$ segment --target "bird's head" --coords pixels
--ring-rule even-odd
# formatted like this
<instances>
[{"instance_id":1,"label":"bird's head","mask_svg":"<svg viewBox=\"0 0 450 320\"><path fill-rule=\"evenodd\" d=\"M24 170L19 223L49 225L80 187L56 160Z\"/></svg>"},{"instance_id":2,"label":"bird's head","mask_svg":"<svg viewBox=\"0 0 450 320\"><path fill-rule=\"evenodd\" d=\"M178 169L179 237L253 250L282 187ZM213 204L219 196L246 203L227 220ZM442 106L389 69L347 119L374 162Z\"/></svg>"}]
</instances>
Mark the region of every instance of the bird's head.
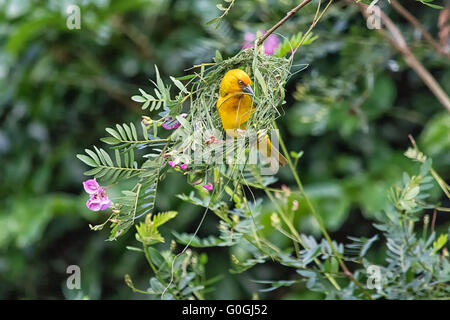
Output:
<instances>
[{"instance_id":1,"label":"bird's head","mask_svg":"<svg viewBox=\"0 0 450 320\"><path fill-rule=\"evenodd\" d=\"M238 69L232 69L226 73L221 83L220 87L220 91L221 95L225 95L230 94L241 92L248 93L254 96L254 93L251 87L251 80L247 73L242 70Z\"/></svg>"}]
</instances>

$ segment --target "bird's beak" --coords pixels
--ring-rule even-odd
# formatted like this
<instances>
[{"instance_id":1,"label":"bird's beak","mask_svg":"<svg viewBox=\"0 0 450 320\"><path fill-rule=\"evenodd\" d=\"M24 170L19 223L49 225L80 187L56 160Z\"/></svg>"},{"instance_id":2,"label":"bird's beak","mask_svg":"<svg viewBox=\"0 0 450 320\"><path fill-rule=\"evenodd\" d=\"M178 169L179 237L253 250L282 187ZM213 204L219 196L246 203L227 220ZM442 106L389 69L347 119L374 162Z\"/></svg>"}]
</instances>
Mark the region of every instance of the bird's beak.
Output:
<instances>
[{"instance_id":1,"label":"bird's beak","mask_svg":"<svg viewBox=\"0 0 450 320\"><path fill-rule=\"evenodd\" d=\"M247 86L243 88L243 92L250 93L248 94L254 95L254 91L252 89L250 85L247 85Z\"/></svg>"}]
</instances>

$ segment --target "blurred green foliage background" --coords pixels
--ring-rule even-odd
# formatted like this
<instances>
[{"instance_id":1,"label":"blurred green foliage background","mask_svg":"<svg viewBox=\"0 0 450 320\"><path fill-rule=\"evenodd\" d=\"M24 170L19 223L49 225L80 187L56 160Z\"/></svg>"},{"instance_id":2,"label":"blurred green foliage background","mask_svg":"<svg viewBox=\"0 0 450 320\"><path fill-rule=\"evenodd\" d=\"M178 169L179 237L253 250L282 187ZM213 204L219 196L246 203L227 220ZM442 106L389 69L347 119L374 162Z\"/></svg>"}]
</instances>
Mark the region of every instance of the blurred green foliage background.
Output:
<instances>
[{"instance_id":1,"label":"blurred green foliage background","mask_svg":"<svg viewBox=\"0 0 450 320\"><path fill-rule=\"evenodd\" d=\"M130 121L139 124L142 112L138 104L129 99L141 88L149 88L156 64L164 78L184 75L186 68L198 63L211 61L218 49L224 57L234 55L240 48L245 33L268 29L298 2L291 0L238 0L218 29L204 23L219 15L215 0L108 0L62 1L2 0L0 7L0 299L52 299L88 297L92 299L147 298L131 292L122 279L126 273L132 274L137 287L147 288L150 272L142 255L125 250L125 246L136 244L132 231L116 242L105 242L109 231L92 232L87 225L103 221L104 214L91 212L84 206L87 198L82 189L84 165L74 155L97 143L107 126ZM408 134L415 136L422 150L434 159L434 168L445 178L450 178L450 116L412 70L407 67L401 57L373 30L369 30L357 7L337 0L313 31L319 38L311 45L303 47L296 53L295 64L309 64L308 68L294 76L288 84L284 113L278 123L290 150L305 151L298 168L307 190L323 215L328 229L336 240L345 241L347 235L372 235L376 232L370 223L386 204L388 188L415 165L402 155L409 144ZM203 250L208 254L207 272L210 277L221 274L222 279L210 295L212 299L251 298L259 287L249 279L284 279L283 267L268 263L240 275L229 275L230 259L228 249ZM174 194L189 191L190 187L181 175L171 175L160 187L157 204L159 210L177 210L181 213L164 231L194 232L203 211L181 202ZM382 7L403 31L414 52L446 91L450 92L449 58L437 54L408 23L394 12L386 1ZM307 30L312 21L317 1L313 2L277 31L280 39ZM404 5L436 36L439 11L411 1ZM259 296L263 298L321 298L300 287L295 286ZM66 267L72 264L81 266L82 293L66 290ZM68 30L66 6L77 3L81 9L81 30ZM303 214L300 205L298 227L302 232L320 234L311 217ZM209 215L199 233L204 236L216 231L216 218ZM281 169L278 184L294 185L287 170ZM449 226L449 219L439 214L437 223L443 231ZM267 206L267 221L272 208Z\"/></svg>"}]
</instances>

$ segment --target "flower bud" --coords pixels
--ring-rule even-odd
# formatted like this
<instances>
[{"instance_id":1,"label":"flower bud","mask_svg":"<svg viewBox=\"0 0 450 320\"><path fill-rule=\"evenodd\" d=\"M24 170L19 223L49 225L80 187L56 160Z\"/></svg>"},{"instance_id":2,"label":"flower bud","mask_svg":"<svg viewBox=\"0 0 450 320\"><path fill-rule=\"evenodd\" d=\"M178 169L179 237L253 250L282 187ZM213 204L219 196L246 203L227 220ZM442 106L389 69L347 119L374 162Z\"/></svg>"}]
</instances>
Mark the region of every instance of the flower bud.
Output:
<instances>
[{"instance_id":1,"label":"flower bud","mask_svg":"<svg viewBox=\"0 0 450 320\"><path fill-rule=\"evenodd\" d=\"M147 126L151 125L153 122L151 118L147 116L142 116L142 123Z\"/></svg>"}]
</instances>

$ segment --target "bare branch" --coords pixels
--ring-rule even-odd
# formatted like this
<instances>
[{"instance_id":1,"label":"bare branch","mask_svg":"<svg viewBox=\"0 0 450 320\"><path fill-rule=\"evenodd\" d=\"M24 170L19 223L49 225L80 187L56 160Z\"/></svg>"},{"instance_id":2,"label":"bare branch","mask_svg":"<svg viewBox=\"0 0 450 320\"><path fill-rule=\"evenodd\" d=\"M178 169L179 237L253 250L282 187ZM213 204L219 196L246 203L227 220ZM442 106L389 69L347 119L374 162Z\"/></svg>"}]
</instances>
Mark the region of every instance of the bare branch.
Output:
<instances>
[{"instance_id":1,"label":"bare branch","mask_svg":"<svg viewBox=\"0 0 450 320\"><path fill-rule=\"evenodd\" d=\"M421 32L425 40L435 49L438 54L444 54L450 57L450 53L447 53L443 51L441 46L438 41L435 40L431 35L415 17L405 8L396 0L391 0L391 4L394 9L407 20L417 29Z\"/></svg>"},{"instance_id":2,"label":"bare branch","mask_svg":"<svg viewBox=\"0 0 450 320\"><path fill-rule=\"evenodd\" d=\"M446 93L435 79L416 57L409 48L401 32L388 16L378 7L379 9L381 19L389 33L388 33L383 29L375 29L388 40L394 48L402 54L406 62L416 73L428 87L444 107L450 112L450 99ZM365 18L368 18L367 8L368 6L359 2L357 4Z\"/></svg>"},{"instance_id":3,"label":"bare branch","mask_svg":"<svg viewBox=\"0 0 450 320\"><path fill-rule=\"evenodd\" d=\"M278 28L282 25L289 19L298 11L312 1L310 0L304 0L304 1L294 8L287 13L286 16L277 23L270 29L264 35L257 43L257 46L260 46L267 38L270 34L271 34Z\"/></svg>"}]
</instances>

